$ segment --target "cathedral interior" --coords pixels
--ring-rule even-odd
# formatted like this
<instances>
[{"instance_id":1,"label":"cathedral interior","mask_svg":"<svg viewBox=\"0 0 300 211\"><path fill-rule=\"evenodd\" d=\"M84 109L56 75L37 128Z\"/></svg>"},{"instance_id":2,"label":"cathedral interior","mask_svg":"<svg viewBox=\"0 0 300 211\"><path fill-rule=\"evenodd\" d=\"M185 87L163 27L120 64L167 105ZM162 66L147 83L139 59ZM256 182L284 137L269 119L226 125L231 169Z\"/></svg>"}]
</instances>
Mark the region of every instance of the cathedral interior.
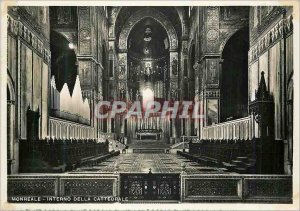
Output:
<instances>
[{"instance_id":1,"label":"cathedral interior","mask_svg":"<svg viewBox=\"0 0 300 211\"><path fill-rule=\"evenodd\" d=\"M7 25L7 155L8 195L80 196L85 195L125 196L132 200L160 200L190 202L208 200L290 202L293 168L293 8L285 6L99 6L12 6L8 8ZM107 118L98 118L96 114L99 102L126 102L126 103L155 101L160 102L186 101L199 104L201 118L170 116L161 119L160 110L147 117L137 118L133 116L112 115ZM32 190L30 180L38 184Z\"/></svg>"}]
</instances>

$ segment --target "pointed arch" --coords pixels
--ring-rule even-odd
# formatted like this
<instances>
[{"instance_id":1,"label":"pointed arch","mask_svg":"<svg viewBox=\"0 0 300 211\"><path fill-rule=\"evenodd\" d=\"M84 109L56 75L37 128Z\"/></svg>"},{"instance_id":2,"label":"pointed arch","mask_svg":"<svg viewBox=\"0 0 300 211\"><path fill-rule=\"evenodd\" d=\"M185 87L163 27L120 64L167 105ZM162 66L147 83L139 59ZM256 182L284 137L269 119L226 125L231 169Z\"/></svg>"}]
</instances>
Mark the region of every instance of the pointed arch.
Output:
<instances>
[{"instance_id":1,"label":"pointed arch","mask_svg":"<svg viewBox=\"0 0 300 211\"><path fill-rule=\"evenodd\" d=\"M15 115L15 98L16 98L14 85L13 80L8 70L7 73L7 153L8 169L7 173L10 174L14 172L14 169L12 161L16 158L15 149L14 150L15 140L15 126L16 122Z\"/></svg>"}]
</instances>

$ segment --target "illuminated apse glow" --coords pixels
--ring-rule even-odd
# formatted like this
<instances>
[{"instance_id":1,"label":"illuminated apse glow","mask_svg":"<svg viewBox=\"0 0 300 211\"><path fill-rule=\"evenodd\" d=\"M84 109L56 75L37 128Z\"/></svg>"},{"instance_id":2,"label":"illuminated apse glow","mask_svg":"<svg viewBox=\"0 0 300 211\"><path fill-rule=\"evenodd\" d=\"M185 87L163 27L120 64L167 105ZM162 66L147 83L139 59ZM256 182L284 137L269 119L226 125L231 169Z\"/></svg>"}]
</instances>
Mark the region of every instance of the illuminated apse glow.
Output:
<instances>
[{"instance_id":1,"label":"illuminated apse glow","mask_svg":"<svg viewBox=\"0 0 300 211\"><path fill-rule=\"evenodd\" d=\"M153 102L154 100L154 93L150 88L145 88L142 92L143 102L143 106L145 109L148 102Z\"/></svg>"}]
</instances>

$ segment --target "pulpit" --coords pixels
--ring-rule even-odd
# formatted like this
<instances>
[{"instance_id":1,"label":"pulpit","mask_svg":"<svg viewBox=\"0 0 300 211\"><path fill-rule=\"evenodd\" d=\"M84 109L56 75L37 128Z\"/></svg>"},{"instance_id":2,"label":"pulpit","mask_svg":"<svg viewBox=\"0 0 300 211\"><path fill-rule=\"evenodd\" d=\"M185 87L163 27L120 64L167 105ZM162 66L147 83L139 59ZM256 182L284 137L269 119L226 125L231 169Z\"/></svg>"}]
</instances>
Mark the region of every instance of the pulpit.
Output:
<instances>
[{"instance_id":1,"label":"pulpit","mask_svg":"<svg viewBox=\"0 0 300 211\"><path fill-rule=\"evenodd\" d=\"M258 133L259 137L256 141L256 147L255 145L256 153L256 173L264 174L277 173L282 173L283 167L280 165L283 159L282 154L283 145L282 147L280 141L276 141L274 137L274 106L273 97L267 89L263 70L261 76L261 80L257 91L255 97L254 101L250 102L249 107L250 112L254 117L258 125Z\"/></svg>"}]
</instances>

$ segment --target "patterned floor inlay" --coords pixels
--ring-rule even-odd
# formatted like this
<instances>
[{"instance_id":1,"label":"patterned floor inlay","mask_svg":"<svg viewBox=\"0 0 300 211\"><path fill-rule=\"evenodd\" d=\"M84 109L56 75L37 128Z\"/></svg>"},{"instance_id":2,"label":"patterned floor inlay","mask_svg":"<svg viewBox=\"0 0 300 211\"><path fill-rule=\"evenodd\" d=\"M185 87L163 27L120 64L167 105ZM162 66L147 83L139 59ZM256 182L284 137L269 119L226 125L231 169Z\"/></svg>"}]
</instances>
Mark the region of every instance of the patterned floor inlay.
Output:
<instances>
[{"instance_id":1,"label":"patterned floor inlay","mask_svg":"<svg viewBox=\"0 0 300 211\"><path fill-rule=\"evenodd\" d=\"M220 173L225 173L224 169L205 166L200 166L198 163L190 161L177 155L171 154L145 154L121 154L97 165L93 167L82 167L75 170L74 172L97 172L101 173L116 172L125 172L148 173L150 169L154 173L180 173L184 168L186 173Z\"/></svg>"}]
</instances>

